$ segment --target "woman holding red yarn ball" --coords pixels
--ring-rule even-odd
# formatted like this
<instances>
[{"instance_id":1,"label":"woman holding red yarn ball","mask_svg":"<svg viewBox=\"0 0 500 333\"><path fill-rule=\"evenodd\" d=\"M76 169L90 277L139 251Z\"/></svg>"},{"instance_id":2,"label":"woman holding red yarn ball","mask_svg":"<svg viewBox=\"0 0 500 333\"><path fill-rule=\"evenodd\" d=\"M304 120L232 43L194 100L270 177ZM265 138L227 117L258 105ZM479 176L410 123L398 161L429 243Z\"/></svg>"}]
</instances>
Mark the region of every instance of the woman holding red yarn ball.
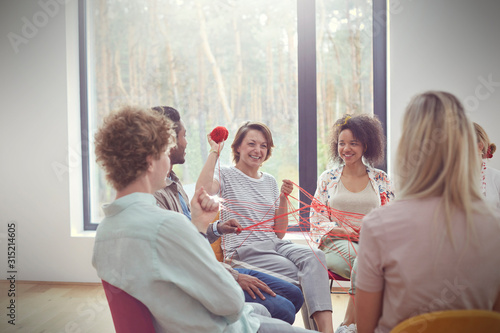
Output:
<instances>
[{"instance_id":1,"label":"woman holding red yarn ball","mask_svg":"<svg viewBox=\"0 0 500 333\"><path fill-rule=\"evenodd\" d=\"M333 333L332 310L328 278L324 253L319 250L312 250L309 246L295 244L282 238L286 235L288 205L286 196L293 190L293 183L284 179L280 191L274 176L259 170L263 163L271 157L274 145L271 131L266 125L258 122L246 122L238 129L231 147L235 166L216 168L219 155L223 148L224 142L217 143L211 134L207 135L211 149L209 155L196 184L196 189L203 186L209 194L218 194L222 199L221 220L236 218L243 228L239 234L228 234L223 236L222 245L225 261L235 267L249 268L265 272L301 286L304 295L307 311L316 324L319 331Z\"/></svg>"}]
</instances>

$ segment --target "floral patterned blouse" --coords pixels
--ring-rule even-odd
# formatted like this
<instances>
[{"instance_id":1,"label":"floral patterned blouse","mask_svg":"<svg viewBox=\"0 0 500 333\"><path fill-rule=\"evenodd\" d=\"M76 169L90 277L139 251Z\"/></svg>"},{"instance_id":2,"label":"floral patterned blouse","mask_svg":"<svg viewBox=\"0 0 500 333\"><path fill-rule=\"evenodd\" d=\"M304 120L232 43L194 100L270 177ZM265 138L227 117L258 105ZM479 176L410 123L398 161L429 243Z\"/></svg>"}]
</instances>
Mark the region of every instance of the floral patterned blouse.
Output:
<instances>
[{"instance_id":1,"label":"floral patterned blouse","mask_svg":"<svg viewBox=\"0 0 500 333\"><path fill-rule=\"evenodd\" d=\"M331 221L327 210L323 207L328 205L331 197L335 196L343 169L343 165L337 168L327 170L320 175L317 186L314 198L321 204L314 206L314 200L310 212L311 234L311 245L317 246L325 231L337 226L337 222ZM395 198L392 183L384 171L367 166L366 170L369 177L370 183L375 192L379 194L379 205L384 205Z\"/></svg>"}]
</instances>

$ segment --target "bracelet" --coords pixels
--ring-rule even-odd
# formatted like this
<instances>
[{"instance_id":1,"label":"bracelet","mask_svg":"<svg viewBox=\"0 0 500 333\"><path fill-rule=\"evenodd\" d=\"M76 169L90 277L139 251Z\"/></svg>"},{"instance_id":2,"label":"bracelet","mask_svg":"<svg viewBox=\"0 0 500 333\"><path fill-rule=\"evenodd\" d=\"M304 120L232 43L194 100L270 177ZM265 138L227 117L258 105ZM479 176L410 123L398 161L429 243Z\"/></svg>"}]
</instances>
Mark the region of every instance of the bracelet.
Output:
<instances>
[{"instance_id":1,"label":"bracelet","mask_svg":"<svg viewBox=\"0 0 500 333\"><path fill-rule=\"evenodd\" d=\"M213 149L212 148L209 152L209 156L211 153L216 153L218 157L220 155L218 151Z\"/></svg>"},{"instance_id":2,"label":"bracelet","mask_svg":"<svg viewBox=\"0 0 500 333\"><path fill-rule=\"evenodd\" d=\"M221 221L219 220L215 221L212 225L212 230L215 236L220 237L223 235L219 233L217 228L218 224Z\"/></svg>"},{"instance_id":3,"label":"bracelet","mask_svg":"<svg viewBox=\"0 0 500 333\"><path fill-rule=\"evenodd\" d=\"M201 235L207 239L208 239L207 235L205 233L201 232L199 232Z\"/></svg>"}]
</instances>

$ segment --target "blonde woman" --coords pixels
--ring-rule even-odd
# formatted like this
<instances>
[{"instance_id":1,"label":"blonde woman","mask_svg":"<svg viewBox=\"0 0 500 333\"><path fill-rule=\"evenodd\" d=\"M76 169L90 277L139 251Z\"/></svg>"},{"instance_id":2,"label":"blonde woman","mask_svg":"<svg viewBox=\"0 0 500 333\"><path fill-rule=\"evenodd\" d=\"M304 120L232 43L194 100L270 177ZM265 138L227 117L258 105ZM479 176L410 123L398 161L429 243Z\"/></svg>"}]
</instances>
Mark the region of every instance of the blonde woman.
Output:
<instances>
[{"instance_id":1,"label":"blonde woman","mask_svg":"<svg viewBox=\"0 0 500 333\"><path fill-rule=\"evenodd\" d=\"M500 208L500 171L496 169L487 166L485 160L492 158L496 150L496 145L490 142L490 140L484 129L478 123L473 123L477 138L478 147L481 158L481 173L480 177L482 194L486 197L486 201L490 202L497 207Z\"/></svg>"},{"instance_id":2,"label":"blonde woman","mask_svg":"<svg viewBox=\"0 0 500 333\"><path fill-rule=\"evenodd\" d=\"M500 221L500 211L491 209L486 205L478 183L480 161L473 127L467 118L462 105L456 97L446 92L430 91L413 97L404 114L402 133L396 156L396 185L398 199L387 206L375 209L364 218L358 254L356 308L358 332L388 332L400 322L416 315L435 311L457 309L482 309L500 311Z\"/></svg>"}]
</instances>

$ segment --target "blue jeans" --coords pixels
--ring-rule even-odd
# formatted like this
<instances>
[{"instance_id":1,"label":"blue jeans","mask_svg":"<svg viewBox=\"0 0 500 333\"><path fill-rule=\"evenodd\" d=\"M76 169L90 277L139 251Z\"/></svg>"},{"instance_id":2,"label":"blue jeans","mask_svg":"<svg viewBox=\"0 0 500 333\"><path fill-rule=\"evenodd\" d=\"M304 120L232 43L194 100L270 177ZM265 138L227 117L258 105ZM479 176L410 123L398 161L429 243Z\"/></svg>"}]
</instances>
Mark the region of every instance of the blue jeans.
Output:
<instances>
[{"instance_id":1,"label":"blue jeans","mask_svg":"<svg viewBox=\"0 0 500 333\"><path fill-rule=\"evenodd\" d=\"M246 302L250 302L259 303L265 306L268 310L273 318L280 319L291 324L294 322L296 313L301 309L304 299L300 288L286 281L258 271L241 268L236 268L237 271L242 274L246 274L257 278L267 284L277 295L274 297L262 291L262 294L267 298L263 300L256 295L256 299L253 299L245 290L244 293Z\"/></svg>"}]
</instances>

